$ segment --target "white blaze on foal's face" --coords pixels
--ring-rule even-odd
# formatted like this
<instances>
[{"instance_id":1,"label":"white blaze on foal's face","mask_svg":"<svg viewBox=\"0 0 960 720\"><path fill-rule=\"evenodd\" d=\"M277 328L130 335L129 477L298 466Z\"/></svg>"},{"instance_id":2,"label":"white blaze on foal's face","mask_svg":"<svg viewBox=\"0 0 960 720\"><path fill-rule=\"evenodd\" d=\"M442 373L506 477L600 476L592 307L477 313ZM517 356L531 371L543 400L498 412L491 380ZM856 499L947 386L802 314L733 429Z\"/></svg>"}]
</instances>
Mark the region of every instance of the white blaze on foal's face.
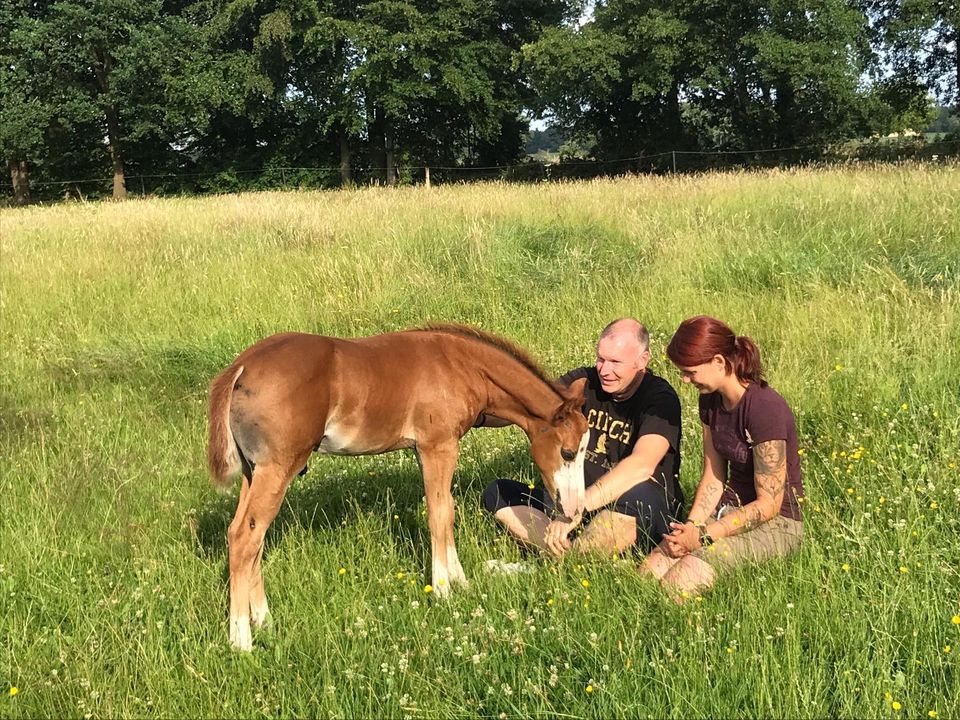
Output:
<instances>
[{"instance_id":1,"label":"white blaze on foal's face","mask_svg":"<svg viewBox=\"0 0 960 720\"><path fill-rule=\"evenodd\" d=\"M558 504L560 512L571 518L582 512L585 502L585 495L583 465L589 434L587 422L580 409L579 400L572 396L550 424L541 426L530 434L532 455L541 472L544 484L549 494Z\"/></svg>"},{"instance_id":2,"label":"white blaze on foal's face","mask_svg":"<svg viewBox=\"0 0 960 720\"><path fill-rule=\"evenodd\" d=\"M589 437L589 429L582 435L578 448L569 460L570 452L566 450L561 452L561 463L554 476L556 489L554 494L559 501L560 511L571 520L583 511L585 504L584 459Z\"/></svg>"}]
</instances>

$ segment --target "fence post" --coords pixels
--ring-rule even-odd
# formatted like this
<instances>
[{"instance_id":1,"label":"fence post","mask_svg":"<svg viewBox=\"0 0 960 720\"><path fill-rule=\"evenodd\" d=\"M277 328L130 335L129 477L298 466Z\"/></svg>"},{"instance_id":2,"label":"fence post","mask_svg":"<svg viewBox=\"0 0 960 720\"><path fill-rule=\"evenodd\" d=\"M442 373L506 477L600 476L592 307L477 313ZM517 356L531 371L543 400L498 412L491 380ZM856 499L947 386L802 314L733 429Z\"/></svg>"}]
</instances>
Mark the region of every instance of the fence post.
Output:
<instances>
[{"instance_id":1,"label":"fence post","mask_svg":"<svg viewBox=\"0 0 960 720\"><path fill-rule=\"evenodd\" d=\"M425 185L427 189L431 188L430 169L427 165L425 168Z\"/></svg>"},{"instance_id":2,"label":"fence post","mask_svg":"<svg viewBox=\"0 0 960 720\"><path fill-rule=\"evenodd\" d=\"M671 150L672 160L672 165L673 173L676 173L676 152L674 149L672 152Z\"/></svg>"}]
</instances>

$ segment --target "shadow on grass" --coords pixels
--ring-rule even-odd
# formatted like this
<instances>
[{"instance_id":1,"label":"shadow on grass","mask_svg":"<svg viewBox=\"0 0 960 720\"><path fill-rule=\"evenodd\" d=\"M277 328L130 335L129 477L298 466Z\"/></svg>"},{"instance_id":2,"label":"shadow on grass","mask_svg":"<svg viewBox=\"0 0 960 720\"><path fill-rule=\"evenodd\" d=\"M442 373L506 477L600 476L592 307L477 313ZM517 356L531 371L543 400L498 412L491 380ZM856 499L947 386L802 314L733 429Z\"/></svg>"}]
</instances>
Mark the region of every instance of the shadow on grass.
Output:
<instances>
[{"instance_id":1,"label":"shadow on grass","mask_svg":"<svg viewBox=\"0 0 960 720\"><path fill-rule=\"evenodd\" d=\"M312 532L337 531L368 511L396 517L387 524L389 534L397 543L411 547L425 567L430 567L431 543L426 515L411 510L421 508L424 494L422 478L416 467L393 467L378 473L370 473L366 464L351 458L318 458L314 455L314 465L304 477L294 479L286 494L279 513L267 532L265 553L282 542L287 533L301 529ZM483 489L493 478L516 476L520 469L530 473L531 461L526 446L502 451L484 465L481 476L458 473L460 481L454 492L455 503L469 512L480 506ZM205 557L226 559L226 533L236 511L239 490L235 490L207 506L198 513L195 524L198 552Z\"/></svg>"},{"instance_id":2,"label":"shadow on grass","mask_svg":"<svg viewBox=\"0 0 960 720\"><path fill-rule=\"evenodd\" d=\"M21 442L32 444L37 437L51 438L57 430L57 421L55 413L52 409L37 406L31 407L26 406L20 398L0 388L0 446L9 450L13 446Z\"/></svg>"},{"instance_id":3,"label":"shadow on grass","mask_svg":"<svg viewBox=\"0 0 960 720\"><path fill-rule=\"evenodd\" d=\"M135 388L162 389L171 397L205 393L210 380L233 360L231 355L217 347L207 348L185 345L148 345L111 347L79 350L76 354L48 362L46 369L48 375L62 388L80 392L106 384L131 386Z\"/></svg>"}]
</instances>

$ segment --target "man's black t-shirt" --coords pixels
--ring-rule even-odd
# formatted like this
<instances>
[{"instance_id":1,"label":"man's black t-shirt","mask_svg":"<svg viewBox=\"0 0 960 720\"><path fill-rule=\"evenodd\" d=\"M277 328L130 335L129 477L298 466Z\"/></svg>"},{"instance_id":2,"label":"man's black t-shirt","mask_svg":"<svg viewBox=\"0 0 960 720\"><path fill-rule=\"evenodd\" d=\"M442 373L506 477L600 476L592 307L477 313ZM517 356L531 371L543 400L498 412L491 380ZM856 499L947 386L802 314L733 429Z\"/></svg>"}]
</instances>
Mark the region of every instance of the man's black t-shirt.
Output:
<instances>
[{"instance_id":1,"label":"man's black t-shirt","mask_svg":"<svg viewBox=\"0 0 960 720\"><path fill-rule=\"evenodd\" d=\"M679 483L681 420L680 404L676 392L667 381L647 370L636 392L627 400L619 402L602 389L597 369L590 367L582 367L570 371L559 379L560 383L567 385L582 377L587 378L583 410L588 422L590 433L584 465L585 485L589 487L620 461L631 454L638 439L646 434L656 434L668 439L669 449L653 473L654 480L665 488L669 501L682 505L683 499Z\"/></svg>"}]
</instances>

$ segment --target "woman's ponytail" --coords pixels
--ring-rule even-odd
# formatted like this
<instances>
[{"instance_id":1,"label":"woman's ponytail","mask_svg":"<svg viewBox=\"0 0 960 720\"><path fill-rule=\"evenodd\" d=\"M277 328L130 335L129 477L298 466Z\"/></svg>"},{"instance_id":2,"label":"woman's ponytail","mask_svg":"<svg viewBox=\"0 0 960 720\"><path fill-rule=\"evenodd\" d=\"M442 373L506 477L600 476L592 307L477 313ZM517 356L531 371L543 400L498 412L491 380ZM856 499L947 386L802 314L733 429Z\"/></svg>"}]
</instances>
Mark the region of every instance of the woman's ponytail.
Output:
<instances>
[{"instance_id":1,"label":"woman's ponytail","mask_svg":"<svg viewBox=\"0 0 960 720\"><path fill-rule=\"evenodd\" d=\"M732 361L734 371L739 379L760 384L765 384L759 350L755 343L747 336L736 336L734 346L734 354Z\"/></svg>"}]
</instances>

